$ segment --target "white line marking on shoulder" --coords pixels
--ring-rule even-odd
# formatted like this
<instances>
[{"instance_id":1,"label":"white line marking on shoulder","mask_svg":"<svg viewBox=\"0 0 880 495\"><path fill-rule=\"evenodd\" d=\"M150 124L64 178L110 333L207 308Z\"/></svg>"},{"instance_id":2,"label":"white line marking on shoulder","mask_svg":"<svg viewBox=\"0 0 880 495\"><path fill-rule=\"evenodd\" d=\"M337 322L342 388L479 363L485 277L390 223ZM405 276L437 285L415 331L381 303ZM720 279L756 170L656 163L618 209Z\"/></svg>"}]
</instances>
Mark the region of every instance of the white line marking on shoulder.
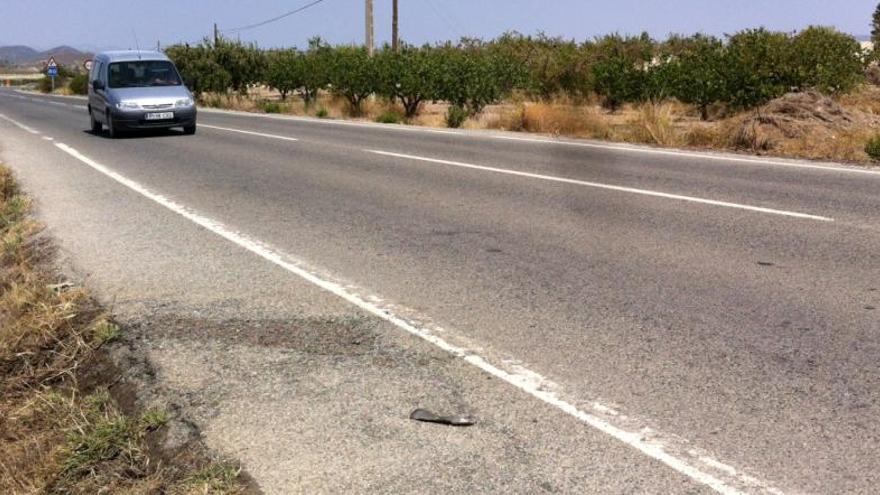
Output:
<instances>
[{"instance_id":1,"label":"white line marking on shoulder","mask_svg":"<svg viewBox=\"0 0 880 495\"><path fill-rule=\"evenodd\" d=\"M0 118L1 118L26 131L32 134L36 135L40 135L40 132L30 127L20 123L0 113Z\"/></svg>"},{"instance_id":2,"label":"white line marking on shoulder","mask_svg":"<svg viewBox=\"0 0 880 495\"><path fill-rule=\"evenodd\" d=\"M680 473L725 495L740 495L751 489L761 493L779 493L779 491L766 483L704 455L710 464L698 457L672 454L655 431L649 436L642 430L632 431L616 426L609 420L602 417L601 408L610 409L605 405L590 413L561 398L558 392L559 386L526 368L518 366L508 370L502 369L503 364L495 365L475 351L453 344L437 335L442 329L423 326L397 315L392 306L379 304L380 298L367 295L363 296L344 286L303 267L301 262L297 262L289 255L247 235L236 231L213 219L203 216L187 207L151 190L140 184L83 155L73 148L62 143L54 143L58 148L95 170L137 193L242 248L373 315L384 320L413 335L422 339L534 397L572 416L583 423L618 440Z\"/></svg>"},{"instance_id":3,"label":"white line marking on shoulder","mask_svg":"<svg viewBox=\"0 0 880 495\"><path fill-rule=\"evenodd\" d=\"M370 153L397 158L433 163L496 173L511 175L528 178L557 182L634 194L650 196L662 198L744 210L763 213L827 222L834 222L832 218L790 211L748 205L689 196L593 182L499 168L425 157L375 150L364 150Z\"/></svg>"}]
</instances>

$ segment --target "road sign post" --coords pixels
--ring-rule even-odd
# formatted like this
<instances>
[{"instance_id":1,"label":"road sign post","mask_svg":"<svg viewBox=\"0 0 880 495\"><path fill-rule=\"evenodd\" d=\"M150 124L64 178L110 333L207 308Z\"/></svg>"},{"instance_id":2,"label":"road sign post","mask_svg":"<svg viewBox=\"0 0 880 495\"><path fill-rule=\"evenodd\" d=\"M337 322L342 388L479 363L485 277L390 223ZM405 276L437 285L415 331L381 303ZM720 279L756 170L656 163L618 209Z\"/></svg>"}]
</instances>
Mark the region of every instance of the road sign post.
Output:
<instances>
[{"instance_id":1,"label":"road sign post","mask_svg":"<svg viewBox=\"0 0 880 495\"><path fill-rule=\"evenodd\" d=\"M55 89L55 79L58 75L58 66L54 58L55 57L50 57L47 63L47 76L50 77L52 84L52 93Z\"/></svg>"}]
</instances>

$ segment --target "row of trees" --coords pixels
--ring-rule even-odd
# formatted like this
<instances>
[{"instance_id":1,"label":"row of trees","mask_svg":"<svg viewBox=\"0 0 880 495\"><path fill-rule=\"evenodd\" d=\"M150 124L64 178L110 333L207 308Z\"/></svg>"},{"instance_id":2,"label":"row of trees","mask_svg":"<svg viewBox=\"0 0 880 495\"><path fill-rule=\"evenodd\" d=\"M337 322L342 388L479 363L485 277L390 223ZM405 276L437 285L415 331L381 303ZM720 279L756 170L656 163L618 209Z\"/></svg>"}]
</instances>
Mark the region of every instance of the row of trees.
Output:
<instances>
[{"instance_id":1,"label":"row of trees","mask_svg":"<svg viewBox=\"0 0 880 495\"><path fill-rule=\"evenodd\" d=\"M216 46L206 41L197 46L177 45L167 49L194 92L247 92L249 85L264 84L277 89L284 98L297 93L307 104L313 102L320 91L329 91L348 100L353 113L360 113L364 99L375 94L401 103L408 118L416 115L425 101L445 101L452 104L452 112L470 116L517 90L533 98L549 100L563 95L576 100L597 96L612 111L624 103L675 98L698 107L706 119L711 106L719 103L742 109L755 107L787 92L814 89L827 93L846 93L864 80L864 71L871 58L854 38L830 28L812 27L798 33L783 33L759 29L742 31L724 40L706 35L672 36L659 43L645 34L638 36L611 35L581 43L543 35L531 36L509 33L489 42L473 39L423 47L404 46L396 53L386 46L371 58L362 47L349 46L331 47L318 38L311 40L308 49L260 50L256 46L221 40Z\"/></svg>"}]
</instances>

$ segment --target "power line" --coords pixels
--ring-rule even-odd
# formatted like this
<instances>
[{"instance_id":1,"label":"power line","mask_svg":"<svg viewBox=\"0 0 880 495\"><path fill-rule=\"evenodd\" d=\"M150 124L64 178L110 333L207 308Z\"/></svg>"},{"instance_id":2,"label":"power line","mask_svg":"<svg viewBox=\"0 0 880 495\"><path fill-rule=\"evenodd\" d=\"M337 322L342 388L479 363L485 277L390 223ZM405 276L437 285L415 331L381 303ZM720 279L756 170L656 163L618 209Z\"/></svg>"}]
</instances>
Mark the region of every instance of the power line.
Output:
<instances>
[{"instance_id":1,"label":"power line","mask_svg":"<svg viewBox=\"0 0 880 495\"><path fill-rule=\"evenodd\" d=\"M281 20L324 2L326 0L315 0L303 6L291 11L280 15L254 24L228 29L222 30L223 33L237 33L256 28Z\"/></svg>"}]
</instances>

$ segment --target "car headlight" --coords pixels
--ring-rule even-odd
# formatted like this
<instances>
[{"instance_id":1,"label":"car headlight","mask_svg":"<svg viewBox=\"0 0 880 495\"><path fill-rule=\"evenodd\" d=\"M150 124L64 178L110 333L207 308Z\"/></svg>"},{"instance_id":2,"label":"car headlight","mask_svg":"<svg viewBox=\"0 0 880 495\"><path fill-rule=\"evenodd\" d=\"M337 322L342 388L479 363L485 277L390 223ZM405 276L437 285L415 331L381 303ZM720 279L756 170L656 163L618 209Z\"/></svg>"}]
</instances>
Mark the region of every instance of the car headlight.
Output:
<instances>
[{"instance_id":1,"label":"car headlight","mask_svg":"<svg viewBox=\"0 0 880 495\"><path fill-rule=\"evenodd\" d=\"M176 101L175 103L175 107L179 108L192 106L194 102L192 98L186 97L188 98L181 99Z\"/></svg>"},{"instance_id":2,"label":"car headlight","mask_svg":"<svg viewBox=\"0 0 880 495\"><path fill-rule=\"evenodd\" d=\"M123 101L116 104L116 108L120 110L139 110L141 107L138 103L134 102L127 102Z\"/></svg>"}]
</instances>

